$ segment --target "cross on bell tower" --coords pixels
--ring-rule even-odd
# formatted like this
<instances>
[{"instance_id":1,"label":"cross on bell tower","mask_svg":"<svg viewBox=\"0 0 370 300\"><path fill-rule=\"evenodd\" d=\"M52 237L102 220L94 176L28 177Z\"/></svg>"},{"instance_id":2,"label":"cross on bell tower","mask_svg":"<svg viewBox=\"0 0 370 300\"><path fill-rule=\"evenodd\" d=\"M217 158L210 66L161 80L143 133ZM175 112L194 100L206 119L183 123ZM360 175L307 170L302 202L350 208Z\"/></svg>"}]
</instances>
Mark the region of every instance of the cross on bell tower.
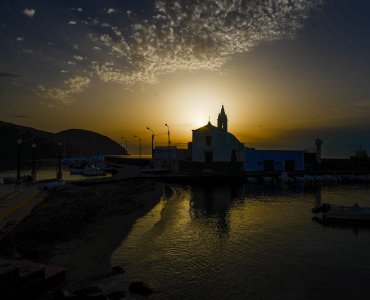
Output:
<instances>
[{"instance_id":1,"label":"cross on bell tower","mask_svg":"<svg viewBox=\"0 0 370 300\"><path fill-rule=\"evenodd\" d=\"M218 116L217 122L218 124L218 128L223 130L226 131L227 131L227 127L228 119L226 114L225 113L224 106L222 105L221 111Z\"/></svg>"}]
</instances>

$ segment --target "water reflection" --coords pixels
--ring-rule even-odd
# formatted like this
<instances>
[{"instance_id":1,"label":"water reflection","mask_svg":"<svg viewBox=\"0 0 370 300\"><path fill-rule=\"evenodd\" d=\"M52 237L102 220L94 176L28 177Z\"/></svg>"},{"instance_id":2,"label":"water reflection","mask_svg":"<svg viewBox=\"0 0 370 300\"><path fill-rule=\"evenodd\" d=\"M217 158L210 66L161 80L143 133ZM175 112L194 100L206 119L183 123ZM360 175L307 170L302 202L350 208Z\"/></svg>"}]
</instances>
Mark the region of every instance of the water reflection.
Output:
<instances>
[{"instance_id":1,"label":"water reflection","mask_svg":"<svg viewBox=\"0 0 370 300\"><path fill-rule=\"evenodd\" d=\"M197 219L206 218L215 220L216 225L215 230L218 234L220 238L227 238L230 228L230 208L237 203L243 201L243 198L245 187L244 185L228 185L215 187L211 185L207 185L205 186L196 186L190 187L191 191L190 196L190 215L194 220Z\"/></svg>"},{"instance_id":2,"label":"water reflection","mask_svg":"<svg viewBox=\"0 0 370 300\"><path fill-rule=\"evenodd\" d=\"M366 187L356 186L294 186L290 189L285 186L247 185L174 186L175 192L171 198L165 198L147 215L138 221L129 235L112 256L112 265L122 265L127 272L116 282L118 286L122 286L122 280L130 281L143 280L155 289L161 291L154 299L310 299L357 297L368 290L367 283L370 279L370 259L368 252L370 241L370 231L361 231L356 235L353 230L345 227L340 230L322 226L313 222L311 208L322 202L328 202L348 205L355 199L361 205L370 207L370 192Z\"/></svg>"}]
</instances>

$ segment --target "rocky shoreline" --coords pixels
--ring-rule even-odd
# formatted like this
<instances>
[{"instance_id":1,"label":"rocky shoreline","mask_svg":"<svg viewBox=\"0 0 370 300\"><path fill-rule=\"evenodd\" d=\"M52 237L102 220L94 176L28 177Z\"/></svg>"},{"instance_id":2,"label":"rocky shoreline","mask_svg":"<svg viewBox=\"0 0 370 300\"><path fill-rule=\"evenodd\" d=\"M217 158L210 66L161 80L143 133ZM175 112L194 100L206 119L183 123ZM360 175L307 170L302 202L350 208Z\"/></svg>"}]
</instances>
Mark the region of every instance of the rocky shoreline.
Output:
<instances>
[{"instance_id":1,"label":"rocky shoreline","mask_svg":"<svg viewBox=\"0 0 370 300\"><path fill-rule=\"evenodd\" d=\"M25 219L7 236L0 243L0 255L15 258L29 259L38 262L51 264L66 268L66 281L60 288L71 291L97 286L101 280L113 276L118 272L110 264L110 257L113 251L117 248L127 235L137 219L144 215L160 200L163 192L163 184L154 181L142 179L135 179L122 182L114 182L101 185L77 186L70 183L63 189L50 194L44 201L35 207L29 216ZM53 298L49 295L46 299L54 299ZM121 289L126 291L128 286Z\"/></svg>"}]
</instances>

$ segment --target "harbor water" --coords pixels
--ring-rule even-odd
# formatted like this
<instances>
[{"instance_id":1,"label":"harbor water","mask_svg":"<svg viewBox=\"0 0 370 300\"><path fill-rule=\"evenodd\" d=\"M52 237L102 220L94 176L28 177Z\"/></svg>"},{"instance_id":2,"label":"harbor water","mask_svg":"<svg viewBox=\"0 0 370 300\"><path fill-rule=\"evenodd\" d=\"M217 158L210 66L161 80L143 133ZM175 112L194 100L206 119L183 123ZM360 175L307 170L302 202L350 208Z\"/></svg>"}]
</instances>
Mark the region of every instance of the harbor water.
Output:
<instances>
[{"instance_id":1,"label":"harbor water","mask_svg":"<svg viewBox=\"0 0 370 300\"><path fill-rule=\"evenodd\" d=\"M137 221L130 233L111 256L111 265L124 267L125 273L116 277L113 285L120 286L125 282L144 281L157 292L149 298L153 299L368 299L370 276L370 229L348 225L326 226L313 221L312 208L321 203L333 203L351 205L355 202L363 206L370 206L370 188L365 185L340 185L322 186L314 185L266 186L254 184L245 185L203 186L174 186L174 194L170 197L164 197L152 211ZM134 294L128 294L129 298L136 299Z\"/></svg>"}]
</instances>

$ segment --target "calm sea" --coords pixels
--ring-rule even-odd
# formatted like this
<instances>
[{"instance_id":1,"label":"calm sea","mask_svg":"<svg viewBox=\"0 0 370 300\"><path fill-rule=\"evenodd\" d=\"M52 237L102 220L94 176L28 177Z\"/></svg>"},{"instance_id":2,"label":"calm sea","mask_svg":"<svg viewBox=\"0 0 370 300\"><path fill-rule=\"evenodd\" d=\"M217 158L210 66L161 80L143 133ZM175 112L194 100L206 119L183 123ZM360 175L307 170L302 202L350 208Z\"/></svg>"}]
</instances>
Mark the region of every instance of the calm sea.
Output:
<instances>
[{"instance_id":1,"label":"calm sea","mask_svg":"<svg viewBox=\"0 0 370 300\"><path fill-rule=\"evenodd\" d=\"M355 202L370 207L370 190L368 186L353 185L317 186L278 186L272 187L256 185L220 186L176 186L174 195L169 198L163 198L151 212L137 221L131 232L111 256L112 265L122 266L127 272L115 278L117 287L132 281L144 281L159 293L152 295L149 299L370 299L370 230L365 228L324 226L313 221L312 207L322 202L345 204L351 205ZM128 298L136 299L131 293Z\"/></svg>"}]
</instances>

